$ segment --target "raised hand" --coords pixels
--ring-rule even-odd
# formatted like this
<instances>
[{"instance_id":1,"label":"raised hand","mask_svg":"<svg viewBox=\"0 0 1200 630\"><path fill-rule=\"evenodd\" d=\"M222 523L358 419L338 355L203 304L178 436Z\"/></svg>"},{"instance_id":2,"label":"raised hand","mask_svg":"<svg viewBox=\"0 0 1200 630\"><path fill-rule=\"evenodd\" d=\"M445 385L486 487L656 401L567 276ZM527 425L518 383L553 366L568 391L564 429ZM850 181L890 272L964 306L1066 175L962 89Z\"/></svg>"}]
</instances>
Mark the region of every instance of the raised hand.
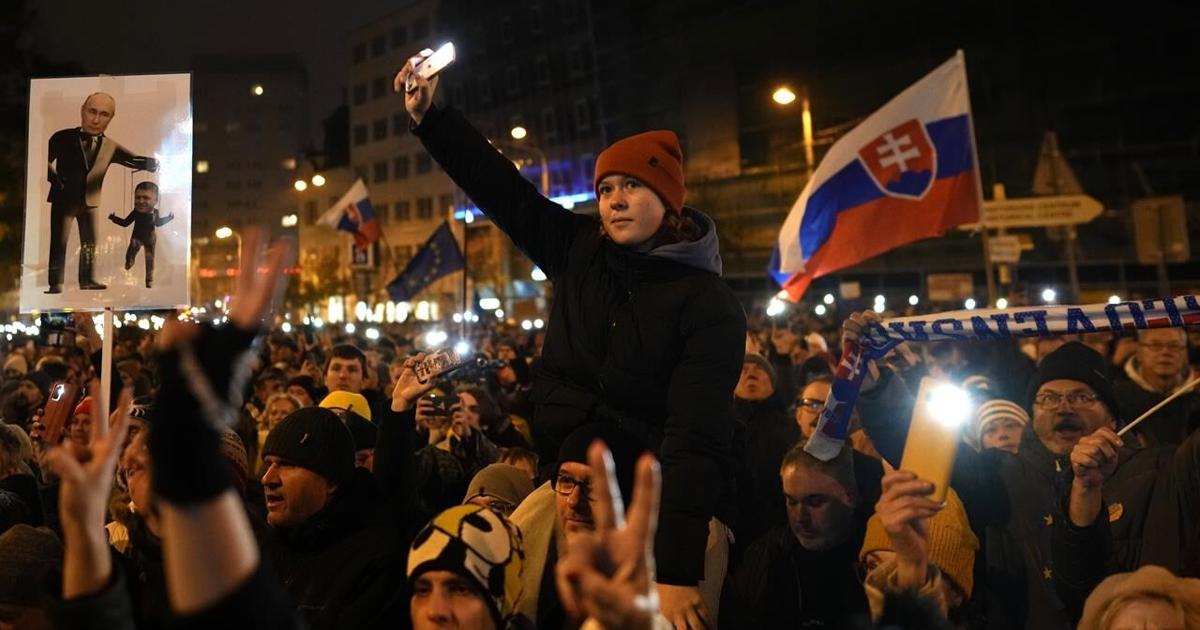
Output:
<instances>
[{"instance_id":1,"label":"raised hand","mask_svg":"<svg viewBox=\"0 0 1200 630\"><path fill-rule=\"evenodd\" d=\"M1072 449L1070 459L1075 482L1089 489L1100 488L1115 470L1118 460L1118 453L1123 444L1121 438L1109 427L1102 427L1082 438Z\"/></svg>"},{"instance_id":2,"label":"raised hand","mask_svg":"<svg viewBox=\"0 0 1200 630\"><path fill-rule=\"evenodd\" d=\"M431 80L424 79L413 71L413 59L419 59L422 55L418 55L408 61L400 71L394 76L393 87L395 92L404 92L405 106L414 122L419 125L432 104L433 96L436 90L440 77L436 76ZM407 91L406 86L411 76L416 88L411 91Z\"/></svg>"},{"instance_id":3,"label":"raised hand","mask_svg":"<svg viewBox=\"0 0 1200 630\"><path fill-rule=\"evenodd\" d=\"M939 513L945 507L927 497L935 490L933 484L919 478L912 472L894 469L884 461L885 474L882 480L882 494L876 505L876 511L897 555L897 576L900 587L919 588L925 583L928 571L928 519Z\"/></svg>"},{"instance_id":4,"label":"raised hand","mask_svg":"<svg viewBox=\"0 0 1200 630\"><path fill-rule=\"evenodd\" d=\"M592 487L595 529L572 537L566 553L555 568L559 595L567 612L574 617L590 616L607 628L647 629L652 627L658 607L658 596L650 579L653 565L653 544L658 518L661 478L658 462L649 454L643 455L637 465L633 499L627 516L624 511L612 456L602 442L597 441L589 447L588 461L597 478Z\"/></svg>"},{"instance_id":5,"label":"raised hand","mask_svg":"<svg viewBox=\"0 0 1200 630\"><path fill-rule=\"evenodd\" d=\"M435 385L432 377L422 384L415 373L415 367L426 358L426 353L419 353L406 359L393 391L392 402L393 411L401 412L411 407L428 391ZM418 416L422 410L418 404Z\"/></svg>"}]
</instances>

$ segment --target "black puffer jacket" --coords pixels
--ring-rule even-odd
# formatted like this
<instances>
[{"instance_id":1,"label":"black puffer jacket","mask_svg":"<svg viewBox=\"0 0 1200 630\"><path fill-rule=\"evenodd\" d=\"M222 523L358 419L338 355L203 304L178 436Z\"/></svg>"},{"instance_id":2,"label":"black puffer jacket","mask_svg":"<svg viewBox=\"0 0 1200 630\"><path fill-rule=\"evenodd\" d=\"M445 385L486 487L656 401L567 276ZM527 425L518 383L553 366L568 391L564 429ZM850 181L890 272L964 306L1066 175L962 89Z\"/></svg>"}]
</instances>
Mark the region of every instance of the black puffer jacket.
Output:
<instances>
[{"instance_id":1,"label":"black puffer jacket","mask_svg":"<svg viewBox=\"0 0 1200 630\"><path fill-rule=\"evenodd\" d=\"M554 297L541 364L534 384L532 429L542 461L555 461L560 442L573 429L589 421L615 421L643 439L661 458L663 474L662 506L656 551L659 581L674 584L694 584L701 578L708 521L716 510L720 488L729 474L729 448L733 427L732 392L740 374L746 326L744 310L721 279L715 223L692 208L684 211L706 231L699 241L662 246L645 255L629 251L604 238L597 218L573 214L545 198L457 112L450 109L431 109L414 131L449 176L553 281Z\"/></svg>"}]
</instances>

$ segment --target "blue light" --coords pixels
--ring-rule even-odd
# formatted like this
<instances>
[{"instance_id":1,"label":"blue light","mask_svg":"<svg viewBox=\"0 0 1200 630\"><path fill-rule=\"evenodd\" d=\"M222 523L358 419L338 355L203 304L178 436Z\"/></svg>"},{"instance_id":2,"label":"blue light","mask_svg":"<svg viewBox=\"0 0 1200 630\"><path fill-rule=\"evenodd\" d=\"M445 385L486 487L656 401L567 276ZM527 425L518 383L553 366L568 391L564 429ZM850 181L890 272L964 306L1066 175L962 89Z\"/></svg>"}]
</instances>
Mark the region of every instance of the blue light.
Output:
<instances>
[{"instance_id":1,"label":"blue light","mask_svg":"<svg viewBox=\"0 0 1200 630\"><path fill-rule=\"evenodd\" d=\"M551 201L568 209L572 209L575 205L588 202L595 199L594 193L588 192L582 192L573 194L551 197ZM485 215L476 207L472 205L465 208L456 208L454 215L454 219L460 221L464 219L468 210L473 216L473 218L485 218Z\"/></svg>"}]
</instances>

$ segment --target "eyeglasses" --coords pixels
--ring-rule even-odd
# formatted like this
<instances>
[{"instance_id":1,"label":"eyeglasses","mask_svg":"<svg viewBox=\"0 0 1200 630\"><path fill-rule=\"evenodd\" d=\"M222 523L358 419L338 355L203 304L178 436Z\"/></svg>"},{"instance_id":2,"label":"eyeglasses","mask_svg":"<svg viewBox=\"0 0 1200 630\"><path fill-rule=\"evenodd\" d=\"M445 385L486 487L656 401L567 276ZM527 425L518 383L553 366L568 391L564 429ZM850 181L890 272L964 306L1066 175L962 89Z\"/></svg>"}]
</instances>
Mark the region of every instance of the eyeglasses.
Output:
<instances>
[{"instance_id":1,"label":"eyeglasses","mask_svg":"<svg viewBox=\"0 0 1200 630\"><path fill-rule=\"evenodd\" d=\"M1187 346L1181 343L1148 342L1150 343L1140 343L1139 345L1155 352L1164 352L1169 351L1175 353L1180 353L1186 350Z\"/></svg>"},{"instance_id":2,"label":"eyeglasses","mask_svg":"<svg viewBox=\"0 0 1200 630\"><path fill-rule=\"evenodd\" d=\"M813 412L819 412L825 407L825 399L806 398L802 398L797 401L798 407Z\"/></svg>"},{"instance_id":3,"label":"eyeglasses","mask_svg":"<svg viewBox=\"0 0 1200 630\"><path fill-rule=\"evenodd\" d=\"M1092 404L1099 400L1099 396L1092 392L1076 391L1064 395L1054 392L1047 392L1039 394L1035 397L1035 403L1039 406L1046 408L1054 408L1059 406L1064 399L1072 406L1087 406Z\"/></svg>"},{"instance_id":4,"label":"eyeglasses","mask_svg":"<svg viewBox=\"0 0 1200 630\"><path fill-rule=\"evenodd\" d=\"M578 487L585 497L590 495L590 482L577 479L569 475L560 473L553 481L552 486L557 493L566 496L571 495Z\"/></svg>"}]
</instances>

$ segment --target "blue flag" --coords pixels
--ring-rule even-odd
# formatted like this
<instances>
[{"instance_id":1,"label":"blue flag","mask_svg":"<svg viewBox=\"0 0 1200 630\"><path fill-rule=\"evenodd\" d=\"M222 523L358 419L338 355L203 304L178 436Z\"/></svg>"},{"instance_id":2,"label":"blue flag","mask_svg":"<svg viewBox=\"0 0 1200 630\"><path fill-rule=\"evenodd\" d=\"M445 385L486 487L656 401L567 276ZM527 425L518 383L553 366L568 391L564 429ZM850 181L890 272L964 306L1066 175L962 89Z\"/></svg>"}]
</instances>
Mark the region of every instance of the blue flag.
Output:
<instances>
[{"instance_id":1,"label":"blue flag","mask_svg":"<svg viewBox=\"0 0 1200 630\"><path fill-rule=\"evenodd\" d=\"M449 222L444 222L431 236L424 245L413 257L402 272L388 284L387 291L393 302L409 301L422 290L436 280L446 275L465 268L465 261L454 237L451 232Z\"/></svg>"}]
</instances>

